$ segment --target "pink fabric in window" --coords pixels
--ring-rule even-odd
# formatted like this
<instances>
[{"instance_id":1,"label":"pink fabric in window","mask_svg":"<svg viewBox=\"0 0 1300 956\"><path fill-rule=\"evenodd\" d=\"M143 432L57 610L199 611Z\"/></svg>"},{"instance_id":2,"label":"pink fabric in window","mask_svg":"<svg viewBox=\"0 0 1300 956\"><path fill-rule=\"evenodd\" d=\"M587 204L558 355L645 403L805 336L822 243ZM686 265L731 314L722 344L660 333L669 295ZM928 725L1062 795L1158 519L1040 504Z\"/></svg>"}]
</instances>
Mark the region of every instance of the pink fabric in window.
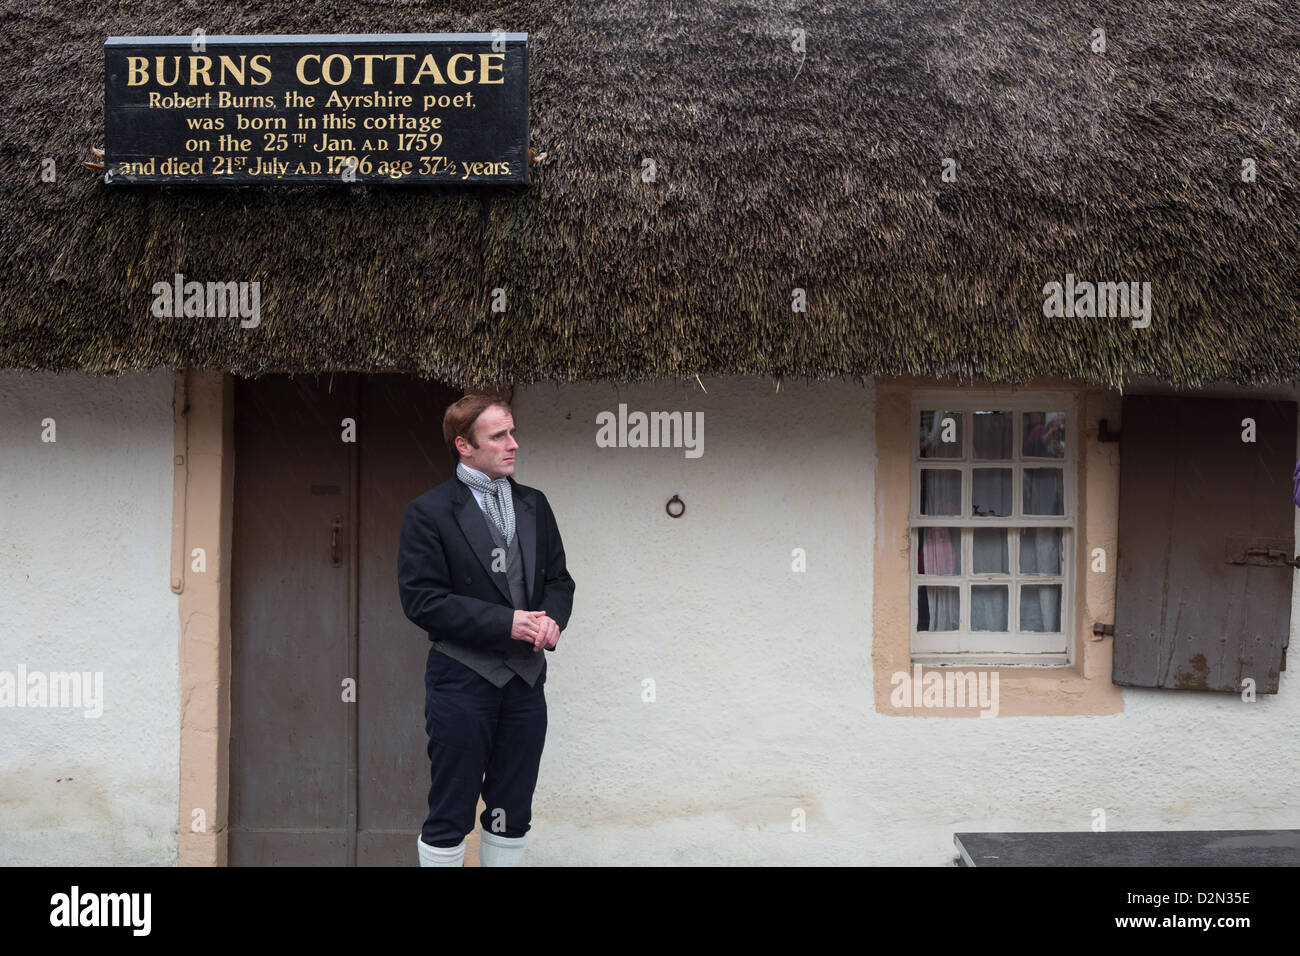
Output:
<instances>
[{"instance_id":1,"label":"pink fabric in window","mask_svg":"<svg viewBox=\"0 0 1300 956\"><path fill-rule=\"evenodd\" d=\"M961 531L947 528L922 528L922 554L923 570L929 574L955 574L957 567L957 556L954 538Z\"/></svg>"}]
</instances>

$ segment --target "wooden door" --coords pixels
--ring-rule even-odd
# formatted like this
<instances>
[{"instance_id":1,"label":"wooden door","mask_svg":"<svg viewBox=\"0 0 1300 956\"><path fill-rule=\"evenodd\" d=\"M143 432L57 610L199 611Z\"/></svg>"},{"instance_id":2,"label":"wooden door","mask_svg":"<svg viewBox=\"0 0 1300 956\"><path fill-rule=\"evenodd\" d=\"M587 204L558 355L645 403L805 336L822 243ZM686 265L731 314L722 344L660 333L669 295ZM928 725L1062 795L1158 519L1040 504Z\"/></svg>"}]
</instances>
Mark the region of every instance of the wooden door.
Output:
<instances>
[{"instance_id":1,"label":"wooden door","mask_svg":"<svg viewBox=\"0 0 1300 956\"><path fill-rule=\"evenodd\" d=\"M398 597L397 556L403 512L412 499L452 476L452 468L442 436L442 413L463 394L423 380L393 376L372 376L364 379L360 397L364 427L360 437L360 481L361 501L359 591L359 668L361 693L359 699L358 864L417 865L415 841L428 810L429 768L424 711L424 672L430 644L425 632L406 619Z\"/></svg>"},{"instance_id":2,"label":"wooden door","mask_svg":"<svg viewBox=\"0 0 1300 956\"><path fill-rule=\"evenodd\" d=\"M451 468L441 434L442 413L461 393L407 376L334 375L238 379L235 392L235 482L232 554L232 637L230 857L231 865L416 865L415 840L427 809L428 768L423 725L423 672L429 641L402 613L397 593L396 556L402 511L410 500L450 476ZM355 441L344 440L350 418Z\"/></svg>"}]
</instances>

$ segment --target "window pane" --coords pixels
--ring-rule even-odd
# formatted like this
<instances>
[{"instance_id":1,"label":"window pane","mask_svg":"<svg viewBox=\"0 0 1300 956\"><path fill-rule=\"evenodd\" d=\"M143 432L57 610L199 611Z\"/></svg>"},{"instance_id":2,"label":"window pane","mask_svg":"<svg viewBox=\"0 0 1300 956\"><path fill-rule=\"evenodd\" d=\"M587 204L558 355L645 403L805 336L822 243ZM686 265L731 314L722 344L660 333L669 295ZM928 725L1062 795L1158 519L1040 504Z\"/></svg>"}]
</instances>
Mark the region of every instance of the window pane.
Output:
<instances>
[{"instance_id":1,"label":"window pane","mask_svg":"<svg viewBox=\"0 0 1300 956\"><path fill-rule=\"evenodd\" d=\"M1007 530L996 528L975 528L973 532L973 573L1009 573Z\"/></svg>"},{"instance_id":2,"label":"window pane","mask_svg":"<svg viewBox=\"0 0 1300 956\"><path fill-rule=\"evenodd\" d=\"M1021 452L1025 456L1063 458L1065 450L1065 412L1026 412L1023 418L1024 439Z\"/></svg>"},{"instance_id":3,"label":"window pane","mask_svg":"<svg viewBox=\"0 0 1300 956\"><path fill-rule=\"evenodd\" d=\"M1062 528L1028 528L1020 530L1020 553L1019 558L1020 574L1060 574L1062 563Z\"/></svg>"},{"instance_id":4,"label":"window pane","mask_svg":"<svg viewBox=\"0 0 1300 956\"><path fill-rule=\"evenodd\" d=\"M1051 585L1023 585L1021 589L1019 630L1026 632L1060 632L1060 616L1061 584Z\"/></svg>"},{"instance_id":5,"label":"window pane","mask_svg":"<svg viewBox=\"0 0 1300 956\"><path fill-rule=\"evenodd\" d=\"M1008 587L1004 585L971 585L971 631L1008 631Z\"/></svg>"},{"instance_id":6,"label":"window pane","mask_svg":"<svg viewBox=\"0 0 1300 956\"><path fill-rule=\"evenodd\" d=\"M953 469L923 469L921 473L921 489L920 514L925 515L961 515L961 472Z\"/></svg>"},{"instance_id":7,"label":"window pane","mask_svg":"<svg viewBox=\"0 0 1300 956\"><path fill-rule=\"evenodd\" d=\"M921 458L962 458L962 412L923 410L921 414L919 445Z\"/></svg>"},{"instance_id":8,"label":"window pane","mask_svg":"<svg viewBox=\"0 0 1300 956\"><path fill-rule=\"evenodd\" d=\"M1012 469L1006 468L991 469L977 468L972 470L973 478L972 508L974 516L1009 516L1012 512Z\"/></svg>"},{"instance_id":9,"label":"window pane","mask_svg":"<svg viewBox=\"0 0 1300 956\"><path fill-rule=\"evenodd\" d=\"M1024 468L1023 476L1024 515L1063 515L1063 468Z\"/></svg>"},{"instance_id":10,"label":"window pane","mask_svg":"<svg viewBox=\"0 0 1300 956\"><path fill-rule=\"evenodd\" d=\"M917 573L927 574L948 575L961 573L960 560L961 528L936 528L927 527L919 529L921 544L917 558Z\"/></svg>"},{"instance_id":11,"label":"window pane","mask_svg":"<svg viewBox=\"0 0 1300 956\"><path fill-rule=\"evenodd\" d=\"M960 594L959 588L943 586L919 586L918 591L918 631L946 631L955 630L959 628Z\"/></svg>"},{"instance_id":12,"label":"window pane","mask_svg":"<svg viewBox=\"0 0 1300 956\"><path fill-rule=\"evenodd\" d=\"M1012 459L1014 450L1013 431L1013 414L1008 411L974 411L972 417L973 447L973 457L980 459Z\"/></svg>"}]
</instances>

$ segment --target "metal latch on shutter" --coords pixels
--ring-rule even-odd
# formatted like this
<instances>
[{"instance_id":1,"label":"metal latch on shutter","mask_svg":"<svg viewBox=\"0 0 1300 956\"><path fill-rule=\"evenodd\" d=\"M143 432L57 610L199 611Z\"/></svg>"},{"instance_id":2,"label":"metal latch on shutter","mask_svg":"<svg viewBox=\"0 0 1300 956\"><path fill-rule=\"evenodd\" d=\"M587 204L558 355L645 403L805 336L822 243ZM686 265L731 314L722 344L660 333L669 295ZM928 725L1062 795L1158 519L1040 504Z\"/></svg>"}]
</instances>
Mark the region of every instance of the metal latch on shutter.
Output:
<instances>
[{"instance_id":1,"label":"metal latch on shutter","mask_svg":"<svg viewBox=\"0 0 1300 956\"><path fill-rule=\"evenodd\" d=\"M1300 556L1292 557L1292 540L1283 538L1273 538L1265 539L1246 536L1235 535L1225 538L1225 563L1233 565L1300 568Z\"/></svg>"}]
</instances>

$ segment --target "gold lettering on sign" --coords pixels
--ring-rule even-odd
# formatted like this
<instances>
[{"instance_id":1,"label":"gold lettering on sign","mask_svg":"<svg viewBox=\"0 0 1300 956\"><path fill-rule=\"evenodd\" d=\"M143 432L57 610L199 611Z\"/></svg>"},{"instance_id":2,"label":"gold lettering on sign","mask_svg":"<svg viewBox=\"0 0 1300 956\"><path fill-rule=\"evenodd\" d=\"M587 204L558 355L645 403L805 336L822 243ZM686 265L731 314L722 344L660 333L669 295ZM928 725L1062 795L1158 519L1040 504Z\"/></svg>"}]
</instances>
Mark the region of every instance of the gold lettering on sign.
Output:
<instances>
[{"instance_id":1,"label":"gold lettering on sign","mask_svg":"<svg viewBox=\"0 0 1300 956\"><path fill-rule=\"evenodd\" d=\"M413 84L419 84L421 77L431 73L434 78L433 82L437 84L441 84L445 82L441 74L438 70L435 58L430 54L425 56L418 71L412 81Z\"/></svg>"},{"instance_id":2,"label":"gold lettering on sign","mask_svg":"<svg viewBox=\"0 0 1300 956\"><path fill-rule=\"evenodd\" d=\"M233 80L235 85L245 85L249 69L262 77L248 81L248 85L261 86L270 82L269 54L256 54L249 59L245 53L238 57L238 64L228 55L220 55L217 62L218 78L214 83L211 74L213 63L212 58L205 55L177 56L154 56L154 68L151 75L147 56L127 56L128 86L139 86L155 82L161 86L174 86L179 84L182 74L188 72L188 86L200 85L200 77L204 86L227 85Z\"/></svg>"}]
</instances>

